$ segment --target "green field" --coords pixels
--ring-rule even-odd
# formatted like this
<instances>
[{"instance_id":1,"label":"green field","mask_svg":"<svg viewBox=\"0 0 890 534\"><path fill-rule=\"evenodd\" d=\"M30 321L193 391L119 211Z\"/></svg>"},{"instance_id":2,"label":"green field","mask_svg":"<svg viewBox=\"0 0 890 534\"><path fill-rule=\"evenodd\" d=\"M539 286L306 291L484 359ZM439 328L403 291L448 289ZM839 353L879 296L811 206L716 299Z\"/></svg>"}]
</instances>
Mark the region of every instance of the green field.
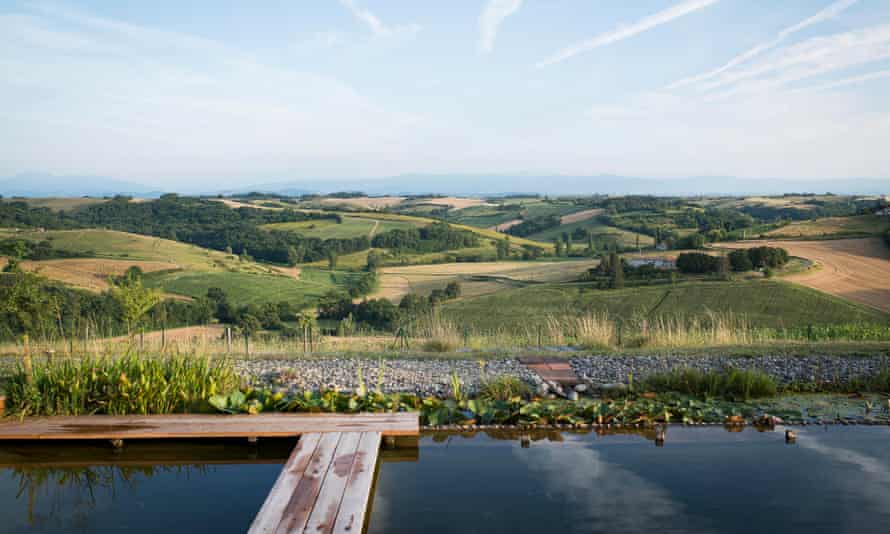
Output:
<instances>
[{"instance_id":1,"label":"green field","mask_svg":"<svg viewBox=\"0 0 890 534\"><path fill-rule=\"evenodd\" d=\"M264 228L275 230L290 231L308 237L315 237L323 239L346 239L364 236L372 237L377 234L397 229L405 230L415 228L423 225L417 222L366 218L347 216L343 215L340 223L332 219L315 220L273 224L265 225Z\"/></svg>"},{"instance_id":2,"label":"green field","mask_svg":"<svg viewBox=\"0 0 890 534\"><path fill-rule=\"evenodd\" d=\"M614 239L623 247L633 247L637 246L637 238L639 238L639 245L643 247L650 247L654 245L654 239L650 236L602 224L598 222L595 218L585 220L552 228L529 236L530 239L541 241L550 241L561 236L566 231L570 236L574 230L578 228L584 228L594 235L594 238L605 238ZM587 243L575 243L576 246L584 247Z\"/></svg>"},{"instance_id":3,"label":"green field","mask_svg":"<svg viewBox=\"0 0 890 534\"><path fill-rule=\"evenodd\" d=\"M12 233L8 231L0 231L0 237L14 237L34 241L49 240L54 248L71 252L86 257L167 262L177 264L183 269L207 271L228 269L246 271L259 271L268 269L251 262L241 262L235 257L224 253L170 240L117 231L96 229L37 232L33 231Z\"/></svg>"},{"instance_id":4,"label":"green field","mask_svg":"<svg viewBox=\"0 0 890 534\"><path fill-rule=\"evenodd\" d=\"M890 216L861 215L849 217L829 217L806 221L795 222L768 232L765 236L774 237L807 238L812 239L862 237L881 235L890 228Z\"/></svg>"},{"instance_id":5,"label":"green field","mask_svg":"<svg viewBox=\"0 0 890 534\"><path fill-rule=\"evenodd\" d=\"M166 292L193 297L205 296L209 288L216 287L223 289L236 305L257 304L286 301L299 308L311 306L324 294L339 287L343 277L353 275L339 272L332 273L305 268L298 279L281 275L240 273L241 272L183 272L153 273L146 276L146 285L161 289Z\"/></svg>"},{"instance_id":6,"label":"green field","mask_svg":"<svg viewBox=\"0 0 890 534\"><path fill-rule=\"evenodd\" d=\"M44 207L56 211L67 211L76 209L82 207L107 202L107 199L102 198L82 197L48 197L44 198L32 198L24 199L30 206L37 207Z\"/></svg>"},{"instance_id":7,"label":"green field","mask_svg":"<svg viewBox=\"0 0 890 534\"><path fill-rule=\"evenodd\" d=\"M482 228L488 228L505 222L523 217L527 219L552 215L561 216L584 210L586 207L570 201L533 199L515 199L511 201L504 201L500 203L503 207L491 206L477 206L467 208L448 214L447 221Z\"/></svg>"},{"instance_id":8,"label":"green field","mask_svg":"<svg viewBox=\"0 0 890 534\"><path fill-rule=\"evenodd\" d=\"M605 312L610 316L628 319L637 316L661 316L700 317L712 312L728 312L745 317L752 326L775 328L840 323L890 323L890 316L808 288L779 281L750 280L730 282L696 282L618 290L597 290L586 284L560 285L540 285L503 291L495 294L460 300L443 306L445 315L460 324L467 324L480 329L524 329L544 322L548 316L573 315L584 311Z\"/></svg>"}]
</instances>

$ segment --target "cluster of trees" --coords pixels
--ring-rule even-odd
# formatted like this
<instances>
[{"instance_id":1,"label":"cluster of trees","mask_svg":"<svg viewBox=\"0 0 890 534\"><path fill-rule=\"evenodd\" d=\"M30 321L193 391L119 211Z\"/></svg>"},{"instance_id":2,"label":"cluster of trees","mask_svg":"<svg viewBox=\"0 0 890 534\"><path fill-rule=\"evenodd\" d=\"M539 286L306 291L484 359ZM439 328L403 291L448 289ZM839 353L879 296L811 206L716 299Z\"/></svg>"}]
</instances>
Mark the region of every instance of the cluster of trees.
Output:
<instances>
[{"instance_id":1,"label":"cluster of trees","mask_svg":"<svg viewBox=\"0 0 890 534\"><path fill-rule=\"evenodd\" d=\"M206 297L200 300L207 303L211 310L212 317L221 323L235 325L243 335L250 337L257 331L261 329L277 331L288 337L296 337L300 335L296 329L287 324L300 320L303 313L288 301L270 302L262 304L249 304L238 307L233 304L224 290L217 288L209 288Z\"/></svg>"},{"instance_id":2,"label":"cluster of trees","mask_svg":"<svg viewBox=\"0 0 890 534\"><path fill-rule=\"evenodd\" d=\"M41 276L14 268L0 275L0 339L17 339L24 334L43 339L81 339L87 337L107 337L128 334L142 328L150 329L205 324L211 320L213 311L206 299L198 299L192 302L162 301L158 293L143 286L140 271L134 270L115 280L111 289L100 294L96 294L51 283Z\"/></svg>"},{"instance_id":3,"label":"cluster of trees","mask_svg":"<svg viewBox=\"0 0 890 534\"><path fill-rule=\"evenodd\" d=\"M45 207L33 207L23 200L14 200L10 201L0 200L0 227L9 228L32 227L40 227L50 229L58 229L76 227L77 223L65 212L57 212Z\"/></svg>"},{"instance_id":4,"label":"cluster of trees","mask_svg":"<svg viewBox=\"0 0 890 534\"><path fill-rule=\"evenodd\" d=\"M290 264L327 260L335 265L337 256L370 249L373 241L366 236L336 239L324 239L303 236L293 232L268 230L261 227L267 224L322 219L342 220L339 214L297 211L292 209L272 210L245 207L233 208L216 201L168 194L154 201L132 202L129 197L119 196L103 203L86 206L70 212L55 212L45 208L34 208L23 202L0 202L0 227L40 227L51 229L101 227L175 240L271 263ZM455 229L445 223L434 223L424 228L405 230L394 230L374 236L373 247L433 252L479 246L479 238L472 232ZM45 256L49 249L41 244L40 251Z\"/></svg>"},{"instance_id":5,"label":"cluster of trees","mask_svg":"<svg viewBox=\"0 0 890 534\"><path fill-rule=\"evenodd\" d=\"M321 298L318 307L318 319L324 319L364 324L373 328L388 330L393 328L399 319L399 312L397 307L388 300L384 299L367 299L356 303L348 295L337 292L331 292Z\"/></svg>"},{"instance_id":6,"label":"cluster of trees","mask_svg":"<svg viewBox=\"0 0 890 534\"><path fill-rule=\"evenodd\" d=\"M392 330L402 319L406 319L431 310L435 306L443 302L460 297L461 289L459 282L453 281L441 289L434 289L427 298L414 293L407 294L402 298L398 307L386 299L366 299L360 302L356 302L346 294L335 292L330 292L321 299L318 306L318 319L334 320L350 324L346 331L358 324L381 330Z\"/></svg>"},{"instance_id":7,"label":"cluster of trees","mask_svg":"<svg viewBox=\"0 0 890 534\"><path fill-rule=\"evenodd\" d=\"M464 248L477 247L481 244L479 238L475 233L465 230L454 228L445 222L436 222L422 228L402 229L395 229L375 236L372 242L373 247L400 250L408 250L420 252L441 252Z\"/></svg>"},{"instance_id":8,"label":"cluster of trees","mask_svg":"<svg viewBox=\"0 0 890 534\"><path fill-rule=\"evenodd\" d=\"M57 249L53 247L51 241L45 240L37 242L20 239L9 238L0 240L0 256L4 256L16 261L25 259L34 260L42 260L72 257L76 255L69 251Z\"/></svg>"},{"instance_id":9,"label":"cluster of trees","mask_svg":"<svg viewBox=\"0 0 890 534\"><path fill-rule=\"evenodd\" d=\"M461 288L459 282L453 281L446 285L444 289L434 289L429 296L425 297L414 293L410 293L403 296L399 304L399 309L403 317L413 317L428 312L437 305L442 303L459 297L461 293Z\"/></svg>"},{"instance_id":10,"label":"cluster of trees","mask_svg":"<svg viewBox=\"0 0 890 534\"><path fill-rule=\"evenodd\" d=\"M745 272L755 269L773 269L781 267L787 263L789 256L784 248L762 246L746 249L740 249L734 250L727 255L714 256L703 253L693 252L683 253L678 256L676 264L679 272L694 274L708 274L713 273L726 274L730 271Z\"/></svg>"},{"instance_id":11,"label":"cluster of trees","mask_svg":"<svg viewBox=\"0 0 890 534\"><path fill-rule=\"evenodd\" d=\"M720 265L723 260L721 256L715 256L704 253L694 252L682 253L677 257L676 264L677 268L680 272L690 274L700 274L715 273L720 269Z\"/></svg>"},{"instance_id":12,"label":"cluster of trees","mask_svg":"<svg viewBox=\"0 0 890 534\"><path fill-rule=\"evenodd\" d=\"M508 228L507 233L519 237L524 237L556 227L560 226L561 220L559 216L555 215L544 216L525 219L520 223Z\"/></svg>"},{"instance_id":13,"label":"cluster of trees","mask_svg":"<svg viewBox=\"0 0 890 534\"><path fill-rule=\"evenodd\" d=\"M884 234L884 240L886 244L890 247L890 229L888 229Z\"/></svg>"},{"instance_id":14,"label":"cluster of trees","mask_svg":"<svg viewBox=\"0 0 890 534\"><path fill-rule=\"evenodd\" d=\"M786 249L775 247L762 246L746 249L740 249L732 251L729 255L729 260L733 270L739 272L748 271L754 269L777 268L786 264L789 259L789 255Z\"/></svg>"}]
</instances>

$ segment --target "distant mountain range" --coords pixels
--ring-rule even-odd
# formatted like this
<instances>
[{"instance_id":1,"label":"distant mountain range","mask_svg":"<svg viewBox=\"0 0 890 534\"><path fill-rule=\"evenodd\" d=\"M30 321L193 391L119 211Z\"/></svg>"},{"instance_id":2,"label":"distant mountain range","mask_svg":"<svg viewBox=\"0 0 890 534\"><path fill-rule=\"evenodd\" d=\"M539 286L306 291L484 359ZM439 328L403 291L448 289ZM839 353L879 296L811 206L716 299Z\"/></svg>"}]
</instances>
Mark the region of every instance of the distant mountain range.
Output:
<instances>
[{"instance_id":1,"label":"distant mountain range","mask_svg":"<svg viewBox=\"0 0 890 534\"><path fill-rule=\"evenodd\" d=\"M479 195L504 195L512 193L537 193L547 195L584 195L601 194L612 195L645 194L668 196L728 195L778 195L787 193L890 194L890 179L863 179L855 178L830 180L749 179L730 177L699 177L675 179L659 179L606 175L584 176L516 174L460 174L450 175L416 174L374 179L325 179L293 180L251 184L235 188L203 188L186 186L174 192L105 177L77 176L58 176L31 172L0 180L0 194L7 196L41 197L52 196L109 196L120 194L154 198L165 192L212 195L257 192L295 196L311 193L328 193L340 191L360 191L373 195L438 194L468 196Z\"/></svg>"},{"instance_id":2,"label":"distant mountain range","mask_svg":"<svg viewBox=\"0 0 890 534\"><path fill-rule=\"evenodd\" d=\"M155 197L161 194L157 189L112 178L93 176L59 176L43 173L23 173L12 177L0 178L0 195L7 197L19 196L24 197L76 197L85 196L96 197L113 196L118 194L145 197Z\"/></svg>"}]
</instances>

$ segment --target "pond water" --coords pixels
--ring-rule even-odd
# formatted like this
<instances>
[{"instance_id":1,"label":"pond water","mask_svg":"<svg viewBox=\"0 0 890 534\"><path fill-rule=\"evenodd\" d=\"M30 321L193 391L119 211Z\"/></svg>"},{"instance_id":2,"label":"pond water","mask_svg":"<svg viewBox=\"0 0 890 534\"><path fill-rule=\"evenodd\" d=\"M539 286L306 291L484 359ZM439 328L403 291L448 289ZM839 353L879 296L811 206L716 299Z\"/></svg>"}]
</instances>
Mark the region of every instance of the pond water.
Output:
<instances>
[{"instance_id":1,"label":"pond water","mask_svg":"<svg viewBox=\"0 0 890 534\"><path fill-rule=\"evenodd\" d=\"M435 434L422 437L419 450L383 451L368 528L369 533L642 532L890 532L890 427L815 427L797 428L797 443L787 445L781 432L727 431L720 427L669 428L664 447L654 447L651 434L539 433L523 448L517 434ZM133 443L116 453L103 446L0 446L0 532L244 532L263 502L294 442L269 440L252 449L242 443Z\"/></svg>"}]
</instances>

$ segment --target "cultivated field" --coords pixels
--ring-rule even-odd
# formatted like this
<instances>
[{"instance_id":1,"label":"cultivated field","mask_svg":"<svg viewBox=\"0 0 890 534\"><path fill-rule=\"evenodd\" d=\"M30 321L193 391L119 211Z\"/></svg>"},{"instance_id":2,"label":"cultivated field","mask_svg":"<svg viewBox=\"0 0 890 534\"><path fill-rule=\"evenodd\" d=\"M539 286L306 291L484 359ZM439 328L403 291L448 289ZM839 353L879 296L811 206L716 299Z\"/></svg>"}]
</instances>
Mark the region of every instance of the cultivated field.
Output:
<instances>
[{"instance_id":1,"label":"cultivated field","mask_svg":"<svg viewBox=\"0 0 890 534\"><path fill-rule=\"evenodd\" d=\"M518 287L537 282L564 282L577 280L586 270L597 265L599 260L580 260L578 261L548 261L525 262L510 261L500 262L454 263L434 265L416 265L400 267L389 267L381 270L379 290L372 296L379 298L385 298L397 302L401 297L410 292L427 295L434 289L440 289L452 281L460 281L464 297L491 293L505 288Z\"/></svg>"},{"instance_id":2,"label":"cultivated field","mask_svg":"<svg viewBox=\"0 0 890 534\"><path fill-rule=\"evenodd\" d=\"M377 210L398 205L406 199L400 196L386 196L384 197L366 197L344 198L324 198L320 200L321 204L329 206L344 206L361 210Z\"/></svg>"},{"instance_id":3,"label":"cultivated field","mask_svg":"<svg viewBox=\"0 0 890 534\"><path fill-rule=\"evenodd\" d=\"M561 224L565 225L587 220L602 214L603 210L598 208L596 209L592 209L584 210L564 215L560 219Z\"/></svg>"},{"instance_id":4,"label":"cultivated field","mask_svg":"<svg viewBox=\"0 0 890 534\"><path fill-rule=\"evenodd\" d=\"M846 237L880 235L890 227L890 216L862 215L861 216L820 218L815 220L795 222L769 232L765 235L771 237L811 238Z\"/></svg>"},{"instance_id":5,"label":"cultivated field","mask_svg":"<svg viewBox=\"0 0 890 534\"><path fill-rule=\"evenodd\" d=\"M192 297L200 297L206 295L208 289L215 287L224 290L233 302L239 305L286 301L299 308L310 306L320 297L328 292L339 288L339 281L355 274L338 272L332 273L309 269L302 269L298 279L290 276L236 272L193 272L181 271L150 274L145 277L145 285L162 289L167 292Z\"/></svg>"},{"instance_id":6,"label":"cultivated field","mask_svg":"<svg viewBox=\"0 0 890 534\"><path fill-rule=\"evenodd\" d=\"M417 205L430 205L448 207L454 210L459 210L479 206L494 206L494 205L482 199L476 198L454 197L439 197L435 198L421 199L417 200Z\"/></svg>"},{"instance_id":7,"label":"cultivated field","mask_svg":"<svg viewBox=\"0 0 890 534\"><path fill-rule=\"evenodd\" d=\"M608 239L615 240L621 247L636 247L638 242L641 247L649 247L654 245L654 237L602 224L591 218L587 218L573 223L566 224L531 235L530 238L541 241L549 241L561 237L563 233L571 234L576 228L583 228L590 232L596 239ZM587 243L575 243L575 246L585 247Z\"/></svg>"},{"instance_id":8,"label":"cultivated field","mask_svg":"<svg viewBox=\"0 0 890 534\"><path fill-rule=\"evenodd\" d=\"M365 236L372 238L374 235L396 229L406 230L423 226L420 222L404 221L354 217L343 215L341 224L332 219L327 219L282 223L269 224L262 227L270 229L295 232L307 237L317 237L323 239L341 238L341 239Z\"/></svg>"},{"instance_id":9,"label":"cultivated field","mask_svg":"<svg viewBox=\"0 0 890 534\"><path fill-rule=\"evenodd\" d=\"M109 230L94 229L35 232L0 232L0 237L14 237L34 241L49 240L54 248L90 257L123 260L159 262L174 264L183 269L213 270L230 269L261 272L269 271L265 267L249 262L241 262L235 257L224 253L165 239Z\"/></svg>"},{"instance_id":10,"label":"cultivated field","mask_svg":"<svg viewBox=\"0 0 890 534\"><path fill-rule=\"evenodd\" d=\"M878 238L820 241L751 241L720 245L729 247L740 248L762 245L775 246L785 248L791 255L805 258L816 262L822 268L792 275L784 278L809 287L885 311L890 313L890 249Z\"/></svg>"},{"instance_id":11,"label":"cultivated field","mask_svg":"<svg viewBox=\"0 0 890 534\"><path fill-rule=\"evenodd\" d=\"M603 312L613 319L657 318L705 318L712 313L729 313L742 318L752 326L779 328L854 322L888 324L890 315L811 289L782 281L746 280L730 282L693 282L670 285L636 287L619 290L598 290L587 284L557 285L553 284L535 285L447 303L443 307L443 314L454 323L484 330L505 330L524 331L545 323L548 317L573 316L586 312Z\"/></svg>"},{"instance_id":12,"label":"cultivated field","mask_svg":"<svg viewBox=\"0 0 890 534\"><path fill-rule=\"evenodd\" d=\"M30 198L25 200L30 206L37 207L44 207L56 211L67 211L86 206L108 202L103 198L81 197L47 197L45 198Z\"/></svg>"},{"instance_id":13,"label":"cultivated field","mask_svg":"<svg viewBox=\"0 0 890 534\"><path fill-rule=\"evenodd\" d=\"M105 291L109 288L108 277L122 275L127 269L133 266L138 266L145 273L177 269L178 265L172 263L148 261L79 258L77 259L65 259L38 261L23 261L20 266L27 271L37 272L41 275L53 280L95 292Z\"/></svg>"}]
</instances>

